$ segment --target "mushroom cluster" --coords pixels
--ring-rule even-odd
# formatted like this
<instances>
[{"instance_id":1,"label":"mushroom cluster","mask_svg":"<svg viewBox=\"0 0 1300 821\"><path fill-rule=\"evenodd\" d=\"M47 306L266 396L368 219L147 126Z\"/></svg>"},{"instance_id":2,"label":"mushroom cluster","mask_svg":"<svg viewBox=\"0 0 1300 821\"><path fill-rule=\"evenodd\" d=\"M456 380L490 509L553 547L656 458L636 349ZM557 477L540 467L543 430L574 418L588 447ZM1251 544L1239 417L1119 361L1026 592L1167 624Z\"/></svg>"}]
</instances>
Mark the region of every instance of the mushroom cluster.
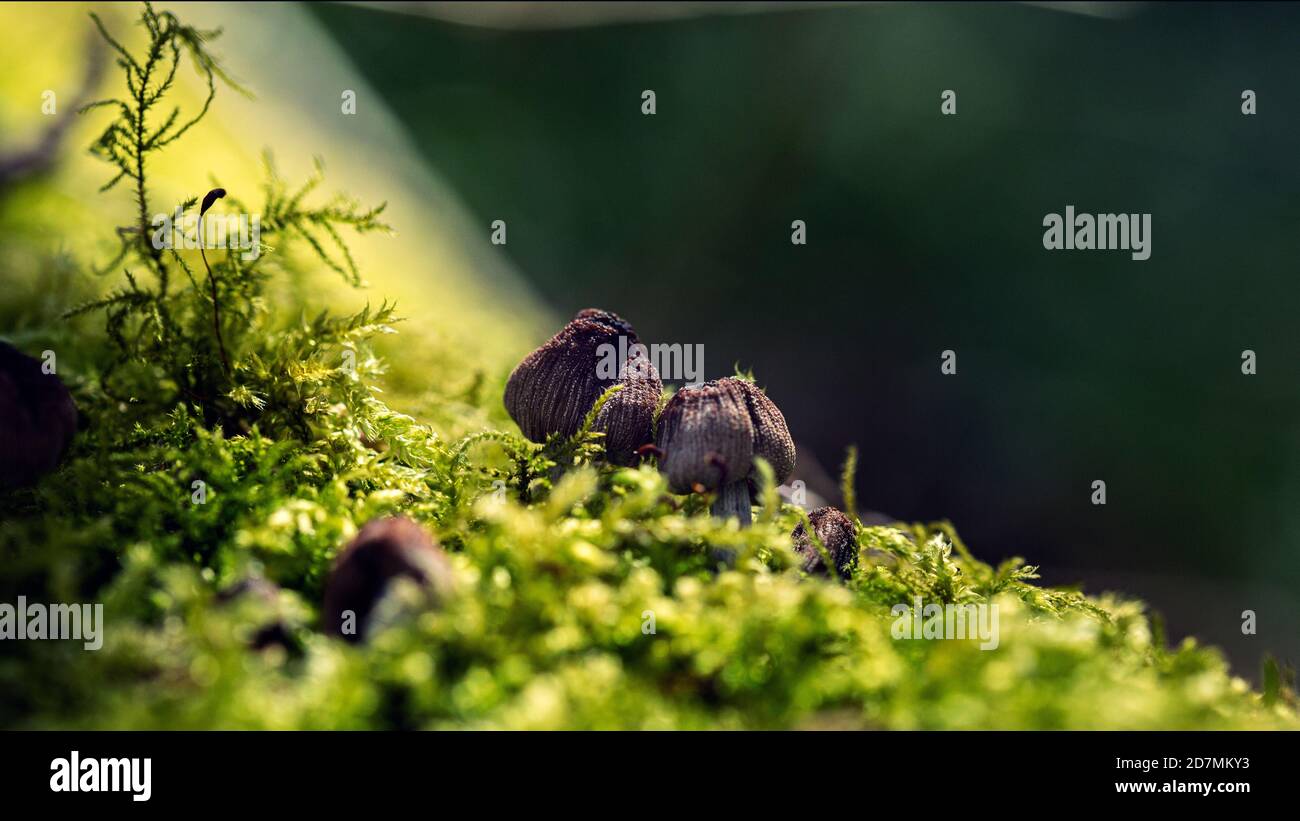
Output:
<instances>
[{"instance_id":1,"label":"mushroom cluster","mask_svg":"<svg viewBox=\"0 0 1300 821\"><path fill-rule=\"evenodd\" d=\"M596 309L587 309L578 313L566 326L524 360L512 372L505 388L504 405L527 439L541 444L551 435L570 437L577 433L588 413L607 389L616 384L623 386L602 407L594 422L594 429L605 434L606 457L614 464L629 465L635 461L638 449L653 441L654 414L662 391L662 381L631 325L616 314ZM606 368L610 351L627 351L627 355L612 368Z\"/></svg>"},{"instance_id":2,"label":"mushroom cluster","mask_svg":"<svg viewBox=\"0 0 1300 821\"><path fill-rule=\"evenodd\" d=\"M594 427L605 434L606 459L617 465L630 465L646 450L658 451L671 491L681 493L716 491L712 512L720 518L737 518L743 527L751 523L755 457L764 458L773 468L777 482L784 482L794 470L795 448L782 413L761 390L748 381L730 377L680 389L664 407L655 439L655 412L662 389L661 378L631 324L616 314L595 308L582 310L560 331L521 362L510 375L503 398L506 408L528 440L540 443L552 435L573 436L598 399L612 384L623 386L601 408ZM622 357L615 372L605 366L612 350Z\"/></svg>"},{"instance_id":3,"label":"mushroom cluster","mask_svg":"<svg viewBox=\"0 0 1300 821\"><path fill-rule=\"evenodd\" d=\"M655 429L655 409L663 385L630 323L613 313L586 308L514 369L507 385L503 402L527 439L541 443L552 435L573 436L598 398L612 383L625 386L604 405L595 426L606 434L606 456L613 464L628 465L648 449L656 452L671 493L714 493L711 514L721 519L737 519L742 528L751 524L759 458L770 464L776 483L785 483L795 470L796 450L785 419L778 407L754 383L733 376L679 389L664 406ZM814 533L808 534L802 522L792 534L795 549L805 573L827 575L832 571L844 580L850 577L858 561L857 528L851 518L833 507L820 507L808 516ZM600 364L610 348L629 352L615 375L601 372ZM617 346L620 337L633 344Z\"/></svg>"},{"instance_id":4,"label":"mushroom cluster","mask_svg":"<svg viewBox=\"0 0 1300 821\"><path fill-rule=\"evenodd\" d=\"M57 375L45 372L40 361L24 354L9 344L0 342L0 488L26 487L58 466L67 451L77 427L77 410L69 392Z\"/></svg>"},{"instance_id":5,"label":"mushroom cluster","mask_svg":"<svg viewBox=\"0 0 1300 821\"><path fill-rule=\"evenodd\" d=\"M627 466L647 451L655 451L672 493L715 493L711 513L721 519L736 518L743 527L751 524L758 458L767 461L778 484L787 481L795 467L796 449L781 410L754 383L732 376L678 389L659 414L657 436L655 413L662 390L661 378L631 324L614 312L586 308L515 367L505 388L504 405L527 439L542 444L553 436L570 437L577 433L593 406L612 385L623 386L605 402L593 423L605 436L605 456L611 463ZM355 643L365 639L374 611L395 579L407 578L427 588L438 600L451 590L451 571L445 555L420 526L403 517L371 520L341 553L328 579L323 604L325 632ZM839 577L848 579L857 563L856 526L845 514L825 506L809 514L816 541L799 524L792 536L805 573L828 574L823 547ZM619 351L617 369L608 368L610 351Z\"/></svg>"}]
</instances>

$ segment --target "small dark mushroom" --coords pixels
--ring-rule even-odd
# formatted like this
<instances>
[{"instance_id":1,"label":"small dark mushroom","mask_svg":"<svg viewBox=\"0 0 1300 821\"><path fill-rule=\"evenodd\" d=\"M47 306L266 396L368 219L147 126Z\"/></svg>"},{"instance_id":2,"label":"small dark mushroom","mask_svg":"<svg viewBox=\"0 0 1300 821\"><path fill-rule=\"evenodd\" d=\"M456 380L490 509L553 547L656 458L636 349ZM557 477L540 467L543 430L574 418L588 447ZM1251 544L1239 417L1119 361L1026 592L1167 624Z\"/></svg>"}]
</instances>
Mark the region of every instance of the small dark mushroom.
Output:
<instances>
[{"instance_id":1,"label":"small dark mushroom","mask_svg":"<svg viewBox=\"0 0 1300 821\"><path fill-rule=\"evenodd\" d=\"M684 387L673 396L661 413L657 446L663 453L661 467L673 492L682 493L717 490L711 512L720 518L737 517L743 527L752 522L752 486L755 476L753 458L759 456L770 463L778 483L784 482L794 469L795 448L783 415L761 390L748 381L727 377L695 387Z\"/></svg>"},{"instance_id":2,"label":"small dark mushroom","mask_svg":"<svg viewBox=\"0 0 1300 821\"><path fill-rule=\"evenodd\" d=\"M0 487L20 487L32 484L41 476L55 469L67 451L77 427L77 409L69 392L57 375L43 373L41 361L24 354L10 345L0 342Z\"/></svg>"},{"instance_id":3,"label":"small dark mushroom","mask_svg":"<svg viewBox=\"0 0 1300 821\"><path fill-rule=\"evenodd\" d=\"M228 607L242 601L256 601L266 608L275 609L279 595L279 588L273 583L257 576L249 576L218 592L214 598L219 605ZM252 649L260 651L272 647L280 647L287 651L295 651L299 649L289 628L281 618L276 618L257 626L250 638L249 645Z\"/></svg>"},{"instance_id":4,"label":"small dark mushroom","mask_svg":"<svg viewBox=\"0 0 1300 821\"><path fill-rule=\"evenodd\" d=\"M839 577L848 580L858 563L857 529L852 521L840 510L828 506L813 510L808 516L817 538L830 556ZM800 522L792 533L796 552L802 559L801 568L808 574L827 575L827 569L823 555L806 531L804 523Z\"/></svg>"},{"instance_id":5,"label":"small dark mushroom","mask_svg":"<svg viewBox=\"0 0 1300 821\"><path fill-rule=\"evenodd\" d=\"M327 583L323 603L325 632L355 643L364 639L372 612L396 578L407 578L429 589L437 599L450 593L452 583L451 568L444 554L418 524L403 516L373 520L366 524L338 558Z\"/></svg>"},{"instance_id":6,"label":"small dark mushroom","mask_svg":"<svg viewBox=\"0 0 1300 821\"><path fill-rule=\"evenodd\" d=\"M562 330L522 361L513 371L505 388L504 405L527 439L541 444L553 433L569 438L579 430L588 412L607 389L617 383L624 387L606 402L594 423L594 429L605 434L606 457L615 464L629 465L637 461L637 449L652 441L654 414L662 389L662 381L630 324L617 315L595 308L580 311Z\"/></svg>"}]
</instances>

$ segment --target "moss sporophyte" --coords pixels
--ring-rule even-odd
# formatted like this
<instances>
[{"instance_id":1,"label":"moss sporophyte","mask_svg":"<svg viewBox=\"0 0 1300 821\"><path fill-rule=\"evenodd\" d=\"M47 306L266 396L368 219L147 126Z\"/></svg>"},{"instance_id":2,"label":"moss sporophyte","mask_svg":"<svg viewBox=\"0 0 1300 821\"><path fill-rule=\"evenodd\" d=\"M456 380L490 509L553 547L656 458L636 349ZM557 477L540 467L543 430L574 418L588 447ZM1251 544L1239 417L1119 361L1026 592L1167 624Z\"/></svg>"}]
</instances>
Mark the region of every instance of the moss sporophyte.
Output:
<instances>
[{"instance_id":1,"label":"moss sporophyte","mask_svg":"<svg viewBox=\"0 0 1300 821\"><path fill-rule=\"evenodd\" d=\"M0 601L103 602L103 648L87 653L70 643L13 642L0 665L0 726L120 728L748 728L826 726L862 728L1298 728L1292 674L1276 664L1266 669L1262 694L1232 674L1217 651L1189 642L1170 648L1140 601L1037 586L1037 569L1016 558L992 567L976 558L947 523L864 526L852 494L856 456L846 461L843 510L782 504L776 487L794 474L795 450L783 414L750 379L730 378L682 388L665 401L660 372L629 346L617 373L598 373L600 345L637 339L631 324L608 311L584 310L519 363L526 344L489 356L474 345L449 345L431 321L404 325L402 356L385 360L380 343L398 320L389 304L339 314L307 304L333 277L347 296L362 280L344 232L384 232L383 207L365 208L343 195L318 201L323 165L301 186L287 186L269 160L258 208L196 182L181 210L206 220L223 211L260 215L262 254L188 254L150 242L148 217L156 206L149 160L200 123L230 78L210 50L216 38L146 4L129 46L95 18L122 75L119 93L89 106L90 116L111 116L93 150L114 169L105 196L127 181L130 214L100 275L79 280L66 321L46 322L0 356ZM165 105L190 61L205 101L188 113ZM35 356L46 349L58 351L57 375Z\"/></svg>"}]
</instances>

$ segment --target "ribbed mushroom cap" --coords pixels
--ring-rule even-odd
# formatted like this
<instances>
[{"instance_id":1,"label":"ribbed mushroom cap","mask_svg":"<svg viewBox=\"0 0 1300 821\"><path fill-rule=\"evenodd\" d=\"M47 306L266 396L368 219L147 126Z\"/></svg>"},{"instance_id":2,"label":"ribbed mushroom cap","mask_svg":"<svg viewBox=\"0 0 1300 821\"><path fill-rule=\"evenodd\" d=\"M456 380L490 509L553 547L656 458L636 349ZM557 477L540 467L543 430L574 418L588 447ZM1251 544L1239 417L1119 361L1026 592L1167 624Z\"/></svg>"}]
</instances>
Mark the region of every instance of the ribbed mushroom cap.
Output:
<instances>
[{"instance_id":1,"label":"ribbed mushroom cap","mask_svg":"<svg viewBox=\"0 0 1300 821\"><path fill-rule=\"evenodd\" d=\"M754 431L753 455L769 462L775 474L777 484L785 483L794 470L796 455L794 443L783 415L774 403L754 383L730 377L720 381L731 381L744 395Z\"/></svg>"},{"instance_id":2,"label":"ribbed mushroom cap","mask_svg":"<svg viewBox=\"0 0 1300 821\"><path fill-rule=\"evenodd\" d=\"M539 443L554 433L567 437L575 435L592 406L609 387L617 383L626 386L608 401L595 421L595 429L605 433L607 457L617 464L631 464L635 450L653 440L653 417L663 385L653 364L640 352L639 341L631 325L617 315L597 309L586 309L515 368L506 385L504 404L526 438ZM600 367L607 359L601 347L608 344L616 352L627 351L627 358L605 374Z\"/></svg>"},{"instance_id":3,"label":"ribbed mushroom cap","mask_svg":"<svg viewBox=\"0 0 1300 821\"><path fill-rule=\"evenodd\" d=\"M637 342L637 334L630 323L615 313L595 308L589 308L579 311L573 319L592 321L605 326L628 338L630 344Z\"/></svg>"},{"instance_id":4,"label":"ribbed mushroom cap","mask_svg":"<svg viewBox=\"0 0 1300 821\"><path fill-rule=\"evenodd\" d=\"M639 448L654 441L654 413L658 406L662 390L662 383L655 368L648 358L638 353L631 353L626 364L626 374L618 383L623 387L603 405L594 422L594 429L604 432L607 459L616 464L629 466L637 460L636 452Z\"/></svg>"},{"instance_id":5,"label":"ribbed mushroom cap","mask_svg":"<svg viewBox=\"0 0 1300 821\"><path fill-rule=\"evenodd\" d=\"M55 469L65 454L78 426L76 407L69 392L57 375L43 373L40 361L24 354L9 344L0 342L0 487L18 487L32 484L41 476Z\"/></svg>"},{"instance_id":6,"label":"ribbed mushroom cap","mask_svg":"<svg viewBox=\"0 0 1300 821\"><path fill-rule=\"evenodd\" d=\"M847 580L858 563L857 530L852 521L838 509L829 506L816 509L809 514L809 520L817 537L830 555L839 576ZM822 555L810 538L802 522L792 532L796 552L802 559L802 568L806 573L824 575L827 571Z\"/></svg>"},{"instance_id":7,"label":"ribbed mushroom cap","mask_svg":"<svg viewBox=\"0 0 1300 821\"><path fill-rule=\"evenodd\" d=\"M325 632L355 642L364 638L370 614L392 581L400 577L407 578L427 587L440 597L450 592L452 581L451 568L444 554L418 524L403 516L373 520L366 524L338 558L327 583L323 604ZM343 633L346 611L352 611L355 633Z\"/></svg>"},{"instance_id":8,"label":"ribbed mushroom cap","mask_svg":"<svg viewBox=\"0 0 1300 821\"><path fill-rule=\"evenodd\" d=\"M773 402L753 383L732 377L726 377L695 387L686 387L677 392L665 407L660 422L658 447L663 453L661 467L668 476L671 491L678 493L688 493L696 483L712 490L720 485L753 478L753 457L762 457L772 465L777 483L785 482L794 470L795 448L783 415Z\"/></svg>"},{"instance_id":9,"label":"ribbed mushroom cap","mask_svg":"<svg viewBox=\"0 0 1300 821\"><path fill-rule=\"evenodd\" d=\"M754 448L754 431L744 391L736 386L737 379L709 381L697 387L682 387L669 401L661 414L657 446L663 454L660 467L667 477L670 489L673 493L689 493L698 485L708 490L745 479L751 471Z\"/></svg>"}]
</instances>

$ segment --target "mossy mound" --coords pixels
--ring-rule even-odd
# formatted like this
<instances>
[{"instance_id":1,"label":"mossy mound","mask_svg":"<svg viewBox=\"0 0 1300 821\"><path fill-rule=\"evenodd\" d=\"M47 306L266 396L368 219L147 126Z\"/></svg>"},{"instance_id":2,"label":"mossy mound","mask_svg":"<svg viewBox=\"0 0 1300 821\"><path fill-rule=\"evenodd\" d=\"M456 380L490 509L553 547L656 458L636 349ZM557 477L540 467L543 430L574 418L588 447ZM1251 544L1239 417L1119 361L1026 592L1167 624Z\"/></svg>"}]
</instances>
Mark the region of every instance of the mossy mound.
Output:
<instances>
[{"instance_id":1,"label":"mossy mound","mask_svg":"<svg viewBox=\"0 0 1300 821\"><path fill-rule=\"evenodd\" d=\"M383 435L401 445L380 456L357 439L278 442L256 435L227 438L172 420L175 442L118 454L116 467L91 453L80 456L38 490L45 512L11 515L0 532L7 588L62 601L105 601L107 626L103 650L84 653L78 644L24 642L0 666L3 720L7 726L340 728L447 727L574 728L727 727L1003 728L1187 728L1296 727L1294 705L1286 691L1260 695L1230 675L1218 653L1191 643L1167 651L1138 603L1037 588L1017 563L994 569L973 559L946 527L864 528L862 565L847 584L801 575L788 537L800 516L787 507L743 530L717 523L694 498L680 510L655 470L576 466L554 488L513 457L531 449L508 434L450 443L409 419L399 419ZM359 522L398 510L423 522L451 554L458 592L440 608L400 607L364 647L352 647L314 630L323 572ZM998 603L1000 634L996 650L981 650L979 641L902 641L891 636L892 607L918 596L927 602ZM284 588L278 600L222 605L215 594L250 574L265 576ZM290 626L290 646L250 650L250 636L276 619ZM208 505L189 504L188 476L211 476ZM54 499L88 499L77 511ZM520 502L522 476L528 476L528 503Z\"/></svg>"}]
</instances>

